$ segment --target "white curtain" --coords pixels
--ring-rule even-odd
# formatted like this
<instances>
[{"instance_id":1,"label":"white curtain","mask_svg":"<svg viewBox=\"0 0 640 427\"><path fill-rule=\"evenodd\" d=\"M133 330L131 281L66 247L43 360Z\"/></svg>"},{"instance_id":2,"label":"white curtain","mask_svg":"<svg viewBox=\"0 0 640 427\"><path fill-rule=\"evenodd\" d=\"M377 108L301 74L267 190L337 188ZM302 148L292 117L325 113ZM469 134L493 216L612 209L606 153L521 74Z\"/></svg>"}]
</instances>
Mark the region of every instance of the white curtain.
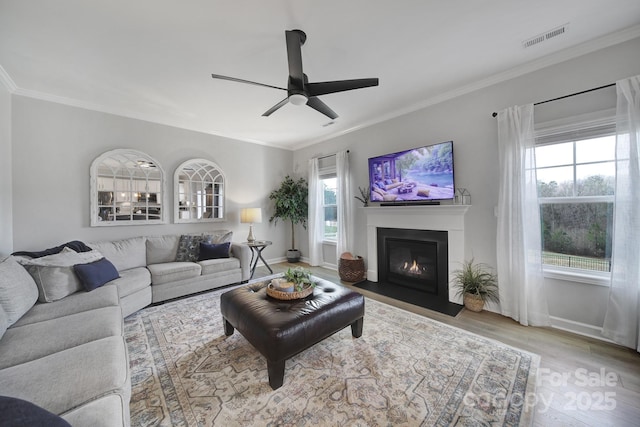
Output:
<instances>
[{"instance_id":1,"label":"white curtain","mask_svg":"<svg viewBox=\"0 0 640 427\"><path fill-rule=\"evenodd\" d=\"M354 199L351 188L351 178L349 164L348 151L341 151L336 154L337 197L336 203L337 205L337 224L338 222L336 253L336 259L339 259L342 253L351 251L353 239L352 212L352 200Z\"/></svg>"},{"instance_id":2,"label":"white curtain","mask_svg":"<svg viewBox=\"0 0 640 427\"><path fill-rule=\"evenodd\" d=\"M323 201L323 191L322 184L319 173L319 162L318 158L309 159L309 176L308 181L309 185L308 200L308 209L309 214L308 223L309 251L309 263L312 267L321 265L323 261L322 248L324 222Z\"/></svg>"},{"instance_id":3,"label":"white curtain","mask_svg":"<svg viewBox=\"0 0 640 427\"><path fill-rule=\"evenodd\" d=\"M640 168L639 164L640 150L640 76L637 76L617 82L617 104L616 125L617 129L616 148L616 177L613 236L611 285L608 305L604 321L603 334L620 344L640 351L640 198Z\"/></svg>"},{"instance_id":4,"label":"white curtain","mask_svg":"<svg viewBox=\"0 0 640 427\"><path fill-rule=\"evenodd\" d=\"M538 202L535 163L535 149L533 105L511 107L498 113L499 149L499 171L500 175L499 188L497 242L497 259L500 305L503 315L511 317L523 325L546 326L550 324L542 270L541 249L540 215Z\"/></svg>"}]
</instances>

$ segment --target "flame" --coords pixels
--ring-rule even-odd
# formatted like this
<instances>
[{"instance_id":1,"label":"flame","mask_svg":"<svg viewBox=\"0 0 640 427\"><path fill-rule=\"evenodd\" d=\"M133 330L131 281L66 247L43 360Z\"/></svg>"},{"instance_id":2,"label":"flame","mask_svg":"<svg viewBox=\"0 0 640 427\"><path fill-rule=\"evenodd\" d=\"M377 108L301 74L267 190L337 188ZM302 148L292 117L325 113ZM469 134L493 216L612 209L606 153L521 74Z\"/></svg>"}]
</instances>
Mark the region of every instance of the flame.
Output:
<instances>
[{"instance_id":1,"label":"flame","mask_svg":"<svg viewBox=\"0 0 640 427\"><path fill-rule=\"evenodd\" d=\"M414 259L411 264L410 266L408 262L404 262L403 266L403 270L409 273L416 274L421 274L423 269L422 268Z\"/></svg>"},{"instance_id":2,"label":"flame","mask_svg":"<svg viewBox=\"0 0 640 427\"><path fill-rule=\"evenodd\" d=\"M411 267L410 267L408 271L412 273L419 274L420 272L420 268L414 259Z\"/></svg>"}]
</instances>

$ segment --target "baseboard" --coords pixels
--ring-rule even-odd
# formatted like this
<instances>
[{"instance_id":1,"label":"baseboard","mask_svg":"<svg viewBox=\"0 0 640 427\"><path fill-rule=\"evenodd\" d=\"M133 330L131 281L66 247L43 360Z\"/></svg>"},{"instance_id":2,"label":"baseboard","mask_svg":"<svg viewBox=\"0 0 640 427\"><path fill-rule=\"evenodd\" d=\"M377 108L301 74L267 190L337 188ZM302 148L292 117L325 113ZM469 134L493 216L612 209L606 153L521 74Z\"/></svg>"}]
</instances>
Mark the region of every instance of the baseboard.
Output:
<instances>
[{"instance_id":1,"label":"baseboard","mask_svg":"<svg viewBox=\"0 0 640 427\"><path fill-rule=\"evenodd\" d=\"M578 322L553 316L550 316L551 324L552 328L553 328L599 340L610 343L615 343L602 335L602 327L599 327Z\"/></svg>"}]
</instances>

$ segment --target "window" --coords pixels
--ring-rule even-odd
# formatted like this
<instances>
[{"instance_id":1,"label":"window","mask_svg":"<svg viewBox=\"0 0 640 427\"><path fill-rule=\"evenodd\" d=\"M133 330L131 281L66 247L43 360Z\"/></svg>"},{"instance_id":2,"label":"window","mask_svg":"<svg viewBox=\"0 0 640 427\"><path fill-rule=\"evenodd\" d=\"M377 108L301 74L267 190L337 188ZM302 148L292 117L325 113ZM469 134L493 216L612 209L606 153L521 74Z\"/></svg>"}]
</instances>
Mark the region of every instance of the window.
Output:
<instances>
[{"instance_id":1,"label":"window","mask_svg":"<svg viewBox=\"0 0 640 427\"><path fill-rule=\"evenodd\" d=\"M327 177L321 177L323 192L324 227L324 240L331 241L337 241L337 200L336 196L337 192L337 179L334 173L333 176Z\"/></svg>"},{"instance_id":2,"label":"window","mask_svg":"<svg viewBox=\"0 0 640 427\"><path fill-rule=\"evenodd\" d=\"M563 130L539 134L535 151L538 189L542 226L543 264L548 269L591 275L603 275L610 271L611 263L612 234L615 179L615 126L610 123Z\"/></svg>"}]
</instances>

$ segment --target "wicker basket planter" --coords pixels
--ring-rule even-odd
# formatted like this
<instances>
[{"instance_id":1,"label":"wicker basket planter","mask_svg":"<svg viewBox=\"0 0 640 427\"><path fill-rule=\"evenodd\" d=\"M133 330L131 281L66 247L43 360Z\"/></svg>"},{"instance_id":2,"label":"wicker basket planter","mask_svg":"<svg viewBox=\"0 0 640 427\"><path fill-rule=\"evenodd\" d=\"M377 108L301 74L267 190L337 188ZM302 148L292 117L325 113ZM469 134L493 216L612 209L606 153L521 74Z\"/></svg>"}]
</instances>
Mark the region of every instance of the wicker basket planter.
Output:
<instances>
[{"instance_id":1,"label":"wicker basket planter","mask_svg":"<svg viewBox=\"0 0 640 427\"><path fill-rule=\"evenodd\" d=\"M479 312L483 310L484 305L484 301L480 296L473 294L469 293L465 293L463 299L464 306L468 309L475 312Z\"/></svg>"},{"instance_id":2,"label":"wicker basket planter","mask_svg":"<svg viewBox=\"0 0 640 427\"><path fill-rule=\"evenodd\" d=\"M275 288L272 283L269 283L266 289L266 293L270 296L277 299L282 300L293 300L305 298L313 293L314 285L310 284L305 285L303 291L285 292L281 291Z\"/></svg>"},{"instance_id":3,"label":"wicker basket planter","mask_svg":"<svg viewBox=\"0 0 640 427\"><path fill-rule=\"evenodd\" d=\"M342 281L351 282L359 282L365 280L366 276L365 272L364 259L359 256L355 259L351 259L341 258L339 260L338 270L339 276Z\"/></svg>"}]
</instances>

